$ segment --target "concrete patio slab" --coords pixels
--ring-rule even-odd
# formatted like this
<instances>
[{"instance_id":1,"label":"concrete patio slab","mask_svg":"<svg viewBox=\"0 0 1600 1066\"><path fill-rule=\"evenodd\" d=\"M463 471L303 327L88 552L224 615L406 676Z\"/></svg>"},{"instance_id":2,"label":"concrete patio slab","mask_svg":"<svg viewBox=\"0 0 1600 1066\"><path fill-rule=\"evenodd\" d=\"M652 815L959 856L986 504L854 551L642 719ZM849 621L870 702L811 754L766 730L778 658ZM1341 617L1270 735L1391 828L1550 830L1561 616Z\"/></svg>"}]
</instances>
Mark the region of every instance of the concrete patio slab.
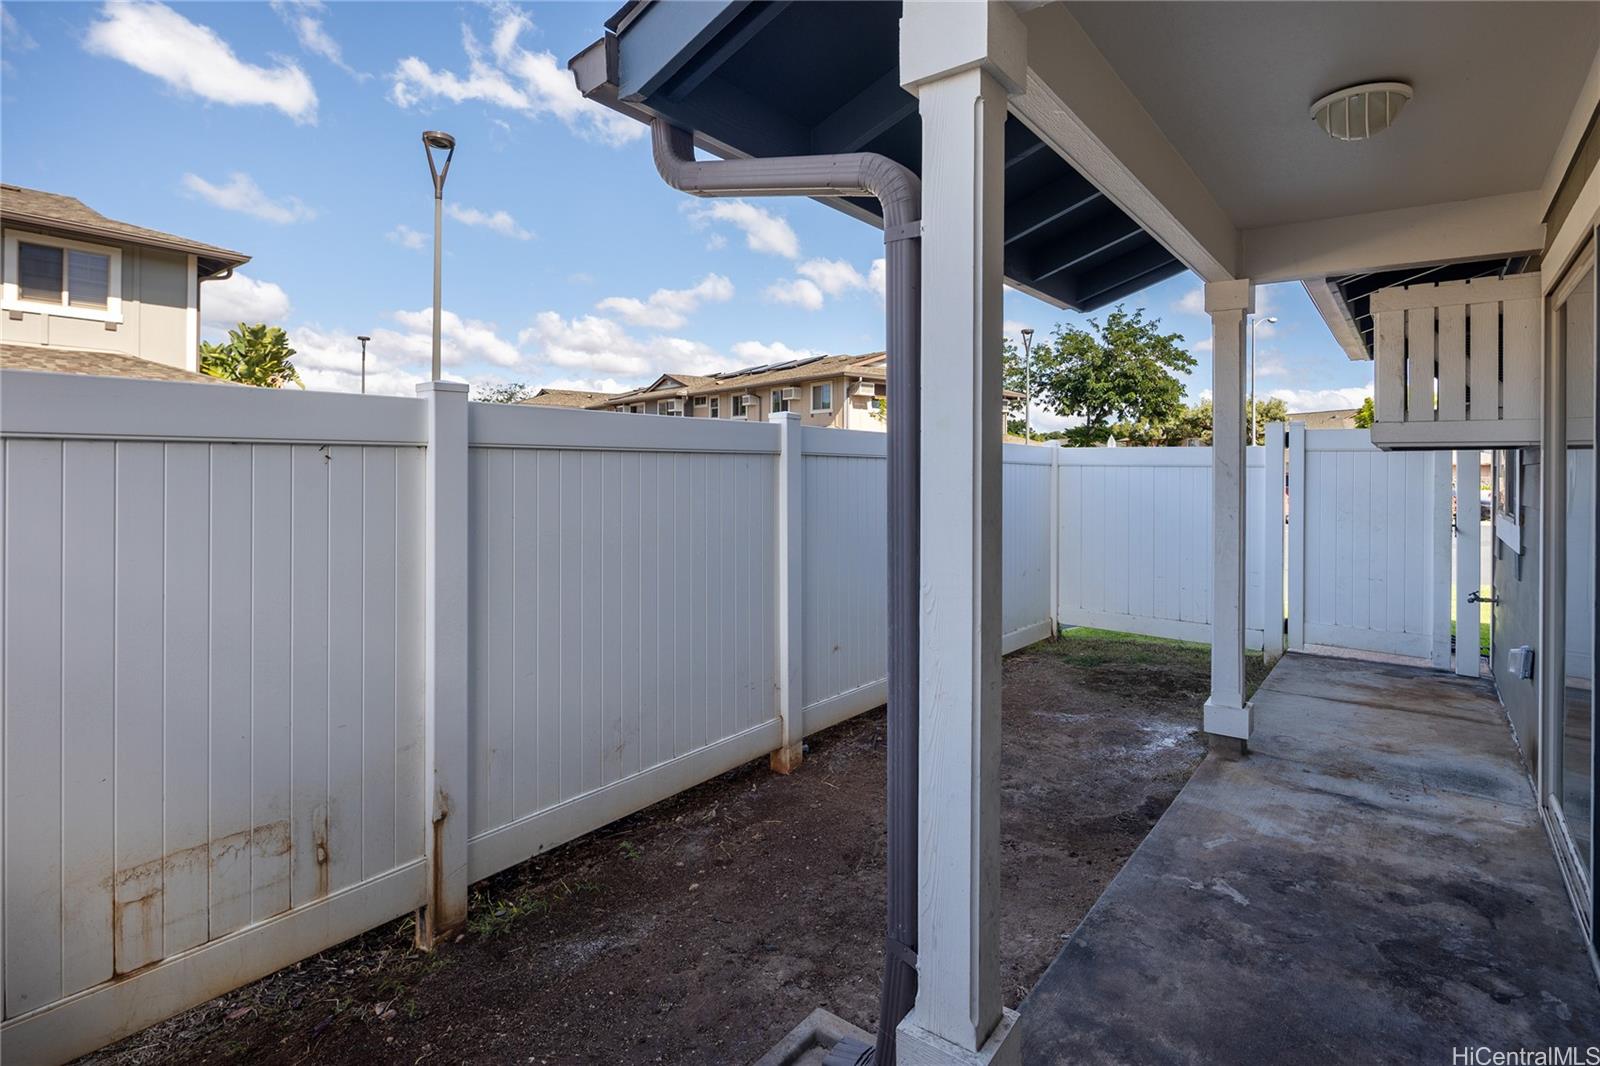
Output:
<instances>
[{"instance_id":1,"label":"concrete patio slab","mask_svg":"<svg viewBox=\"0 0 1600 1066\"><path fill-rule=\"evenodd\" d=\"M1247 759L1209 757L1078 928L1022 1007L1025 1063L1284 1063L1449 1061L1452 1048L1483 1046L1498 1050L1592 1045L1600 1041L1600 989L1497 698L1485 681L1406 666L1289 655L1256 694L1257 728Z\"/></svg>"}]
</instances>

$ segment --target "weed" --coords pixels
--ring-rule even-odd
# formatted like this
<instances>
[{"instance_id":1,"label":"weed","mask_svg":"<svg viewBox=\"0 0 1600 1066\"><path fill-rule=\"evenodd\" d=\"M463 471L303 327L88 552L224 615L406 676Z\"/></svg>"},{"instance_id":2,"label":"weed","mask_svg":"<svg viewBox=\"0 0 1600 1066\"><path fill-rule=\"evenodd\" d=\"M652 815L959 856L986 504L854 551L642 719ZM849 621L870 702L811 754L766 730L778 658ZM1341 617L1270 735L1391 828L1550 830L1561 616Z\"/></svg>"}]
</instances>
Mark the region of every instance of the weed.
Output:
<instances>
[{"instance_id":1,"label":"weed","mask_svg":"<svg viewBox=\"0 0 1600 1066\"><path fill-rule=\"evenodd\" d=\"M625 859L632 860L637 860L641 858L643 853L639 847L630 840L622 840L619 844L619 850Z\"/></svg>"}]
</instances>

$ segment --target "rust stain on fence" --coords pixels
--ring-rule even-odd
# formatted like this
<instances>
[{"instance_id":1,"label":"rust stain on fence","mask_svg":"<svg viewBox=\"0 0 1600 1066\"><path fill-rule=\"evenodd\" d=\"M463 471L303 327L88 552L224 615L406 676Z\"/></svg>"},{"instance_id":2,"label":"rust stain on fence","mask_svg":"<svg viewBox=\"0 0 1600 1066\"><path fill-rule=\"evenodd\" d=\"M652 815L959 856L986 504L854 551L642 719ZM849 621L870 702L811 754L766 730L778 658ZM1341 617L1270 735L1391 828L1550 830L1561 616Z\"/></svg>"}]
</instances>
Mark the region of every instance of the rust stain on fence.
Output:
<instances>
[{"instance_id":1,"label":"rust stain on fence","mask_svg":"<svg viewBox=\"0 0 1600 1066\"><path fill-rule=\"evenodd\" d=\"M163 929L188 915L165 916L165 886L169 878L181 877L186 870L204 871L209 878L223 862L230 862L235 854L255 846L258 854L277 856L287 854L292 846L289 821L283 819L174 850L156 858L124 868L100 879L100 886L111 898L112 980L122 980L160 961L163 956ZM318 848L320 883L326 884L326 821Z\"/></svg>"}]
</instances>

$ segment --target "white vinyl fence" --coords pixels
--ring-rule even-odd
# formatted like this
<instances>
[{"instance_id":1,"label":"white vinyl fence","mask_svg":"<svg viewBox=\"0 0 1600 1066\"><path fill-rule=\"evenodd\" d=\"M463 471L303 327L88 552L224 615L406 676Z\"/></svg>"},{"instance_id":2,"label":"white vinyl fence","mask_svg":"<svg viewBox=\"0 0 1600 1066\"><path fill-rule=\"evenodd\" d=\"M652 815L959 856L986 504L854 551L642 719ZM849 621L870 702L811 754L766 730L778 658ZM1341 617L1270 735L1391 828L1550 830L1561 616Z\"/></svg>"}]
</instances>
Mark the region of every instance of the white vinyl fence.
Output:
<instances>
[{"instance_id":1,"label":"white vinyl fence","mask_svg":"<svg viewBox=\"0 0 1600 1066\"><path fill-rule=\"evenodd\" d=\"M1290 433L1289 646L1325 645L1433 659L1439 666L1450 663L1450 631L1452 451L1380 451L1372 445L1367 430L1302 430L1295 426ZM1465 516L1478 520L1476 488L1464 501ZM1474 487L1478 480L1476 461L1466 475Z\"/></svg>"},{"instance_id":2,"label":"white vinyl fence","mask_svg":"<svg viewBox=\"0 0 1600 1066\"><path fill-rule=\"evenodd\" d=\"M1060 449L1058 458L1060 543L1059 616L1062 623L1204 642L1210 642L1212 555L1211 449L1195 447ZM1247 577L1246 642L1250 648L1262 648L1263 448L1248 448L1246 470L1246 567Z\"/></svg>"},{"instance_id":3,"label":"white vinyl fence","mask_svg":"<svg viewBox=\"0 0 1600 1066\"><path fill-rule=\"evenodd\" d=\"M473 403L448 385L417 399L348 396L0 371L4 747L0 754L0 1038L8 1063L67 1059L410 911L464 915L467 884L779 747L787 730L810 733L884 702L886 650L884 435ZM1051 633L1052 449L1005 448L1004 643L1009 650ZM779 463L801 468L798 514L778 500ZM792 576L794 618L780 618L777 589ZM798 662L798 680L787 693L778 664Z\"/></svg>"},{"instance_id":4,"label":"white vinyl fence","mask_svg":"<svg viewBox=\"0 0 1600 1066\"><path fill-rule=\"evenodd\" d=\"M1246 644L1253 648L1290 649L1318 645L1425 658L1442 667L1451 665L1450 633L1452 452L1379 451L1366 430L1312 430L1297 423L1267 426L1266 446L1246 449ZM1060 623L1209 642L1211 602L1211 454L1209 448L1061 449L1057 455L1059 556L1057 583ZM1474 452L1465 476L1464 511L1477 529L1477 459ZM1476 552L1469 552L1473 576L1464 587L1476 588Z\"/></svg>"}]
</instances>

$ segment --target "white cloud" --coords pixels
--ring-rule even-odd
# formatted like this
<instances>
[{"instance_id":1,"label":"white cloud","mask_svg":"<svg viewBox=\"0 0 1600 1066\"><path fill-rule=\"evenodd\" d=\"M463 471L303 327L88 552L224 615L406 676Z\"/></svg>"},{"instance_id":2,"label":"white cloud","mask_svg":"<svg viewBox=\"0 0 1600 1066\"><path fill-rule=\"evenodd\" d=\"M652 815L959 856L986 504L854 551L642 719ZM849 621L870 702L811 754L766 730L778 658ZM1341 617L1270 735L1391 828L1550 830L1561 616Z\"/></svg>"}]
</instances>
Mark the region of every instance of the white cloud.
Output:
<instances>
[{"instance_id":1,"label":"white cloud","mask_svg":"<svg viewBox=\"0 0 1600 1066\"><path fill-rule=\"evenodd\" d=\"M866 275L846 260L815 258L799 264L796 268L799 277L774 283L764 293L772 301L801 307L807 310L819 310L827 297L837 297L853 291L871 291L883 298L886 284L886 261L881 258L874 260Z\"/></svg>"},{"instance_id":2,"label":"white cloud","mask_svg":"<svg viewBox=\"0 0 1600 1066\"><path fill-rule=\"evenodd\" d=\"M762 342L751 340L736 343L731 347L734 354L752 363L766 363L787 361L809 357L819 353L809 349L796 349L782 342Z\"/></svg>"},{"instance_id":3,"label":"white cloud","mask_svg":"<svg viewBox=\"0 0 1600 1066\"><path fill-rule=\"evenodd\" d=\"M225 184L216 185L192 173L185 173L181 181L186 190L217 207L246 214L277 224L285 224L309 220L316 216L316 212L296 197L290 196L275 200L268 196L249 175L242 172L233 172Z\"/></svg>"},{"instance_id":4,"label":"white cloud","mask_svg":"<svg viewBox=\"0 0 1600 1066\"><path fill-rule=\"evenodd\" d=\"M259 281L235 270L232 276L224 280L204 282L200 288L202 324L226 331L241 322L280 325L290 314L291 304L288 296L280 286L271 282Z\"/></svg>"},{"instance_id":5,"label":"white cloud","mask_svg":"<svg viewBox=\"0 0 1600 1066\"><path fill-rule=\"evenodd\" d=\"M302 48L307 52L325 59L362 81L368 80L371 75L357 72L344 59L340 45L327 31L322 21L327 12L326 5L320 0L271 0L271 7L294 32Z\"/></svg>"},{"instance_id":6,"label":"white cloud","mask_svg":"<svg viewBox=\"0 0 1600 1066\"><path fill-rule=\"evenodd\" d=\"M464 318L445 308L441 316L441 358L443 362L460 363L472 358L480 358L501 366L513 366L521 361L521 354L516 345L499 337L493 324ZM394 311L393 318L409 331L409 345L414 348L419 342L426 346L427 356L431 363L431 336L433 313L431 307L415 311Z\"/></svg>"},{"instance_id":7,"label":"white cloud","mask_svg":"<svg viewBox=\"0 0 1600 1066\"><path fill-rule=\"evenodd\" d=\"M31 50L37 47L37 42L16 20L8 8L0 4L0 39L3 39L5 47L21 51Z\"/></svg>"},{"instance_id":8,"label":"white cloud","mask_svg":"<svg viewBox=\"0 0 1600 1066\"><path fill-rule=\"evenodd\" d=\"M1265 397L1284 400L1291 413L1315 411L1359 408L1365 400L1373 395L1373 387L1369 384L1363 386L1317 389L1278 389L1266 390L1262 393Z\"/></svg>"},{"instance_id":9,"label":"white cloud","mask_svg":"<svg viewBox=\"0 0 1600 1066\"><path fill-rule=\"evenodd\" d=\"M367 361L367 392L394 395L414 395L414 383L427 378L431 361L431 308L416 311L398 310L392 316L399 329L382 327L371 330ZM290 342L297 352L294 362L308 388L352 392L360 390L361 346L353 331L335 333L314 324L290 328ZM451 368L472 361L485 361L501 367L526 367L517 345L499 336L492 324L464 318L447 309L442 316L442 364ZM460 372L445 375L460 381Z\"/></svg>"},{"instance_id":10,"label":"white cloud","mask_svg":"<svg viewBox=\"0 0 1600 1066\"><path fill-rule=\"evenodd\" d=\"M797 306L812 311L820 309L824 302L823 292L817 284L805 277L772 283L765 291L767 298L776 302Z\"/></svg>"},{"instance_id":11,"label":"white cloud","mask_svg":"<svg viewBox=\"0 0 1600 1066\"><path fill-rule=\"evenodd\" d=\"M465 207L452 203L446 206L445 213L455 220L469 226L488 229L499 234L519 240L529 240L534 236L531 232L521 227L512 215L503 210L488 212L475 208Z\"/></svg>"},{"instance_id":12,"label":"white cloud","mask_svg":"<svg viewBox=\"0 0 1600 1066\"><path fill-rule=\"evenodd\" d=\"M685 324L688 315L697 309L702 302L725 302L733 297L734 287L727 277L713 273L706 276L691 288L674 290L663 288L657 290L644 300L631 297L612 296L601 300L596 306L598 310L613 312L632 325L660 329L676 329Z\"/></svg>"},{"instance_id":13,"label":"white cloud","mask_svg":"<svg viewBox=\"0 0 1600 1066\"><path fill-rule=\"evenodd\" d=\"M707 374L734 368L733 362L703 343L679 337L658 336L642 339L632 336L616 321L589 314L568 319L551 310L537 315L534 324L518 333L519 344L532 351L533 359L567 370L642 379L670 370L689 374Z\"/></svg>"},{"instance_id":14,"label":"white cloud","mask_svg":"<svg viewBox=\"0 0 1600 1066\"><path fill-rule=\"evenodd\" d=\"M1206 315L1204 303L1204 290L1202 286L1186 291L1182 296L1173 306L1174 310L1181 313L1200 315Z\"/></svg>"},{"instance_id":15,"label":"white cloud","mask_svg":"<svg viewBox=\"0 0 1600 1066\"><path fill-rule=\"evenodd\" d=\"M799 238L786 220L765 208L740 199L684 202L683 209L696 228L702 228L712 222L725 222L733 225L744 232L747 246L754 251L795 259L800 255Z\"/></svg>"},{"instance_id":16,"label":"white cloud","mask_svg":"<svg viewBox=\"0 0 1600 1066\"><path fill-rule=\"evenodd\" d=\"M424 248L429 244L431 238L428 234L415 230L403 224L399 224L387 235L388 239L406 249L417 250Z\"/></svg>"},{"instance_id":17,"label":"white cloud","mask_svg":"<svg viewBox=\"0 0 1600 1066\"><path fill-rule=\"evenodd\" d=\"M293 62L279 58L273 67L258 66L237 58L229 44L209 28L192 22L161 3L106 2L82 42L88 52L118 59L179 89L216 103L238 106L258 105L274 107L298 122L316 123L317 97L310 78Z\"/></svg>"},{"instance_id":18,"label":"white cloud","mask_svg":"<svg viewBox=\"0 0 1600 1066\"><path fill-rule=\"evenodd\" d=\"M392 74L389 98L402 109L440 100L452 103L482 102L533 117L551 114L580 136L613 145L622 145L644 136L644 124L583 98L570 74L550 51L531 52L518 43L522 34L534 28L531 19L521 11L506 4L493 10L495 20L490 48L487 53L469 25L462 25L463 46L469 65L464 75L445 69L435 69L415 55L402 59Z\"/></svg>"}]
</instances>

